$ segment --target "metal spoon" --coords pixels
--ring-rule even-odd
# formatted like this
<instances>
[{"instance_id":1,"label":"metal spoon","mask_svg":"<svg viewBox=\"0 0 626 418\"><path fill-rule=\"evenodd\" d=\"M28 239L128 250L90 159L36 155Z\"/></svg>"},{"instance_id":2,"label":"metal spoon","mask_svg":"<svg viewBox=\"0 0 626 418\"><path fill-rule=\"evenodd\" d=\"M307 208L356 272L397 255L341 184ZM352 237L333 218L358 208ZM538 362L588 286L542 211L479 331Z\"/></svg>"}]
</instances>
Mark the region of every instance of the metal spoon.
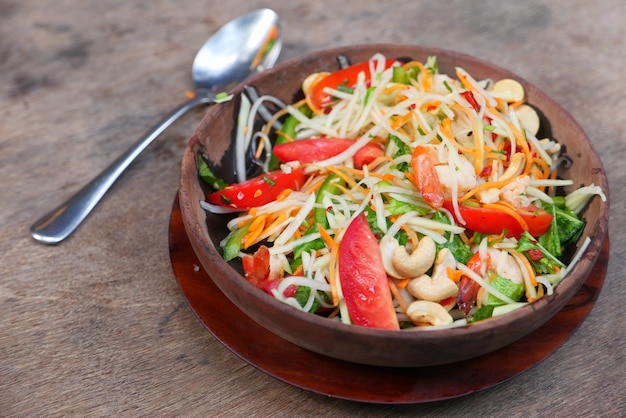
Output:
<instances>
[{"instance_id":1,"label":"metal spoon","mask_svg":"<svg viewBox=\"0 0 626 418\"><path fill-rule=\"evenodd\" d=\"M147 146L175 121L192 108L215 101L216 94L226 91L252 74L271 67L277 60L282 44L280 25L277 14L269 9L259 9L229 22L213 35L198 52L193 63L192 74L196 92L195 97L180 106L158 124L143 138L135 144L100 174L69 199L33 224L30 229L31 235L35 240L48 244L58 243L70 235L88 215L124 171Z\"/></svg>"}]
</instances>

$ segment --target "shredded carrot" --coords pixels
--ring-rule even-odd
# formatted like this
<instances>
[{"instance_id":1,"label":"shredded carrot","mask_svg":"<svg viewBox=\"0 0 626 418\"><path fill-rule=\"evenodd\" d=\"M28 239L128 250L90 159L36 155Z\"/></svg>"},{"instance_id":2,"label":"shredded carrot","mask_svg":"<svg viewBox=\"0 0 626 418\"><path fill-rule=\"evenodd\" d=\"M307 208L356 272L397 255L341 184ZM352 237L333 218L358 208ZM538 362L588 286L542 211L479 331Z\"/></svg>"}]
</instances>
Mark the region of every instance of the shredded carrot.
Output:
<instances>
[{"instance_id":1,"label":"shredded carrot","mask_svg":"<svg viewBox=\"0 0 626 418\"><path fill-rule=\"evenodd\" d=\"M287 219L287 215L288 214L283 211L277 215L265 229L265 231L268 231L272 229L276 226L283 222Z\"/></svg>"},{"instance_id":2,"label":"shredded carrot","mask_svg":"<svg viewBox=\"0 0 626 418\"><path fill-rule=\"evenodd\" d=\"M335 167L329 167L329 170L335 172L335 174L339 170L352 174L359 177L365 177L365 171L354 168L346 166L339 166ZM388 173L386 174L381 174L369 171L368 176L379 178L383 180L392 180L396 177L393 175ZM351 178L351 187L353 187L357 184ZM390 159L390 157L380 157L386 160Z\"/></svg>"},{"instance_id":3,"label":"shredded carrot","mask_svg":"<svg viewBox=\"0 0 626 418\"><path fill-rule=\"evenodd\" d=\"M540 167L540 176L537 178L543 179L547 179L550 175L550 168L546 161L542 158L533 158L533 159L532 163L537 166Z\"/></svg>"},{"instance_id":4,"label":"shredded carrot","mask_svg":"<svg viewBox=\"0 0 626 418\"><path fill-rule=\"evenodd\" d=\"M357 183L355 181L351 176L348 176L344 171L346 170L341 170L336 167L328 167L328 170L338 176L348 184L351 188L356 186Z\"/></svg>"},{"instance_id":5,"label":"shredded carrot","mask_svg":"<svg viewBox=\"0 0 626 418\"><path fill-rule=\"evenodd\" d=\"M429 112L438 109L441 105L442 102L439 100L432 100L424 102L420 107L420 110Z\"/></svg>"},{"instance_id":6,"label":"shredded carrot","mask_svg":"<svg viewBox=\"0 0 626 418\"><path fill-rule=\"evenodd\" d=\"M326 229L320 224L318 222L317 227L319 232L326 245L329 249L332 249L335 243L333 239Z\"/></svg>"},{"instance_id":7,"label":"shredded carrot","mask_svg":"<svg viewBox=\"0 0 626 418\"><path fill-rule=\"evenodd\" d=\"M397 129L407 123L413 116L412 112L407 112L407 113L401 116L395 115L394 116L392 120L391 127L393 129Z\"/></svg>"},{"instance_id":8,"label":"shredded carrot","mask_svg":"<svg viewBox=\"0 0 626 418\"><path fill-rule=\"evenodd\" d=\"M293 190L289 188L287 188L280 192L276 199L277 202L282 201L288 197L291 194Z\"/></svg>"},{"instance_id":9,"label":"shredded carrot","mask_svg":"<svg viewBox=\"0 0 626 418\"><path fill-rule=\"evenodd\" d=\"M520 179L526 176L523 173L521 176L515 177L502 181L486 182L479 185L475 187L469 191L464 195L457 200L461 203L467 200L474 195L480 191L492 188L499 188L503 187L512 182Z\"/></svg>"},{"instance_id":10,"label":"shredded carrot","mask_svg":"<svg viewBox=\"0 0 626 418\"><path fill-rule=\"evenodd\" d=\"M397 287L400 289L405 289L411 279L407 278L405 278L403 279L398 280Z\"/></svg>"},{"instance_id":11,"label":"shredded carrot","mask_svg":"<svg viewBox=\"0 0 626 418\"><path fill-rule=\"evenodd\" d=\"M536 276L533 268L526 256L525 256L514 250L507 250L508 253L522 261L523 264L529 275L531 284L536 287L537 285Z\"/></svg>"},{"instance_id":12,"label":"shredded carrot","mask_svg":"<svg viewBox=\"0 0 626 418\"><path fill-rule=\"evenodd\" d=\"M409 87L405 85L397 83L389 86L383 90L384 95L385 94L388 94L400 89L405 90Z\"/></svg>"},{"instance_id":13,"label":"shredded carrot","mask_svg":"<svg viewBox=\"0 0 626 418\"><path fill-rule=\"evenodd\" d=\"M267 214L263 214L263 215L256 217L252 222L246 234L243 239L243 248L246 249L255 243L255 242L261 235L264 229L265 223L268 216Z\"/></svg>"},{"instance_id":14,"label":"shredded carrot","mask_svg":"<svg viewBox=\"0 0 626 418\"><path fill-rule=\"evenodd\" d=\"M196 96L194 92L189 90L186 90L184 93L185 97L189 99L193 99Z\"/></svg>"},{"instance_id":15,"label":"shredded carrot","mask_svg":"<svg viewBox=\"0 0 626 418\"><path fill-rule=\"evenodd\" d=\"M401 229L405 231L407 234L411 243L412 247L412 251L415 251L418 245L419 241L418 237L414 230L410 228L405 224L401 226Z\"/></svg>"},{"instance_id":16,"label":"shredded carrot","mask_svg":"<svg viewBox=\"0 0 626 418\"><path fill-rule=\"evenodd\" d=\"M520 216L518 212L512 209L507 205L500 203L487 204L483 204L483 207L487 209L494 209L499 211L504 212L515 219L519 224L523 230L528 230L528 225L524 219Z\"/></svg>"},{"instance_id":17,"label":"shredded carrot","mask_svg":"<svg viewBox=\"0 0 626 418\"><path fill-rule=\"evenodd\" d=\"M398 290L393 280L393 279L388 278L388 282L390 290L394 298L397 300L402 312L406 312L408 307L407 303Z\"/></svg>"},{"instance_id":18,"label":"shredded carrot","mask_svg":"<svg viewBox=\"0 0 626 418\"><path fill-rule=\"evenodd\" d=\"M463 274L462 271L453 269L452 267L447 267L446 270L447 275L449 279L456 283L460 282L461 278Z\"/></svg>"},{"instance_id":19,"label":"shredded carrot","mask_svg":"<svg viewBox=\"0 0 626 418\"><path fill-rule=\"evenodd\" d=\"M462 112L467 116L470 121L472 127L474 142L474 149L472 150L475 160L474 162L475 166L475 170L477 174L481 173L483 167L484 149L483 144L481 140L482 136L482 126L479 126L477 119L472 113L469 109L462 106L457 103L453 103L451 107L454 109L460 110Z\"/></svg>"},{"instance_id":20,"label":"shredded carrot","mask_svg":"<svg viewBox=\"0 0 626 418\"><path fill-rule=\"evenodd\" d=\"M335 317L339 314L340 311L339 308L335 308L328 316L329 319L331 319Z\"/></svg>"}]
</instances>

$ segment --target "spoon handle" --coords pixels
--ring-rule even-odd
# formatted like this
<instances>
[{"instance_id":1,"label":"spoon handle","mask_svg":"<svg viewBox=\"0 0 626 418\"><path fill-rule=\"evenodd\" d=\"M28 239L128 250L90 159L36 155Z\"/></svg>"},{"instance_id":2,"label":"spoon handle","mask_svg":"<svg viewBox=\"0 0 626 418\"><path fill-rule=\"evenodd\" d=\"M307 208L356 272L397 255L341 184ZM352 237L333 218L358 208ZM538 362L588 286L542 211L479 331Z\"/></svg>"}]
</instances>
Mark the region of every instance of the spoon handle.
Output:
<instances>
[{"instance_id":1,"label":"spoon handle","mask_svg":"<svg viewBox=\"0 0 626 418\"><path fill-rule=\"evenodd\" d=\"M80 225L124 171L164 130L188 111L200 105L210 103L215 98L212 93L201 91L193 98L181 105L166 117L141 139L132 146L101 173L66 201L34 223L29 230L34 239L46 244L55 244L65 239Z\"/></svg>"}]
</instances>

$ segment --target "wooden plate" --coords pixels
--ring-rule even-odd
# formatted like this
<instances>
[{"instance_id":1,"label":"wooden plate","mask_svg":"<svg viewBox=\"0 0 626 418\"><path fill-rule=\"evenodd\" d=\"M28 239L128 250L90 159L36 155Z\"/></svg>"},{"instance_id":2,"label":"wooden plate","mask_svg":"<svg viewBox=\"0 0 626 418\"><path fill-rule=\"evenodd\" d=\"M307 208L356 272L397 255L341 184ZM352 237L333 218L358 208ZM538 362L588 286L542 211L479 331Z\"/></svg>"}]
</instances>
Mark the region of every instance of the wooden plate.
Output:
<instances>
[{"instance_id":1,"label":"wooden plate","mask_svg":"<svg viewBox=\"0 0 626 418\"><path fill-rule=\"evenodd\" d=\"M526 337L500 350L474 359L446 365L416 368L391 368L362 365L338 360L305 350L271 333L247 316L225 297L202 268L192 248L184 228L177 197L174 202L170 219L169 242L172 267L180 288L197 317L214 336L239 357L271 376L302 389L333 397L371 403L395 403L400 404L421 403L458 397L494 386L523 372L545 359L560 347L575 331L592 309L606 277L609 254L609 239L605 240L601 253L591 273L581 288L567 305L547 323Z\"/></svg>"}]
</instances>

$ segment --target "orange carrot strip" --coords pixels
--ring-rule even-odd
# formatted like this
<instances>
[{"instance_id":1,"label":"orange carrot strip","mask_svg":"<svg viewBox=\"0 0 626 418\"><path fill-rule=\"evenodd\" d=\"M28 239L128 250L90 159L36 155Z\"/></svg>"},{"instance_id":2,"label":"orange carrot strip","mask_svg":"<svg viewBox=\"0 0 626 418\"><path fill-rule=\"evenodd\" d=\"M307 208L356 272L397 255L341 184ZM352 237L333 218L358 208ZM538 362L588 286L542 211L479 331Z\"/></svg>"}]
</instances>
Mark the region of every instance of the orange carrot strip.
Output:
<instances>
[{"instance_id":1,"label":"orange carrot strip","mask_svg":"<svg viewBox=\"0 0 626 418\"><path fill-rule=\"evenodd\" d=\"M392 294L397 301L402 311L405 312L407 311L408 305L407 303L398 290L393 280L392 279L388 279L389 287Z\"/></svg>"},{"instance_id":2,"label":"orange carrot strip","mask_svg":"<svg viewBox=\"0 0 626 418\"><path fill-rule=\"evenodd\" d=\"M321 224L317 224L318 230L327 247L330 249L332 249L335 243L334 240L328 232Z\"/></svg>"},{"instance_id":3,"label":"orange carrot strip","mask_svg":"<svg viewBox=\"0 0 626 418\"><path fill-rule=\"evenodd\" d=\"M524 219L517 212L506 205L499 203L495 203L493 204L483 204L483 207L487 209L493 209L501 211L511 216L519 223L523 230L528 230L528 225Z\"/></svg>"}]
</instances>

